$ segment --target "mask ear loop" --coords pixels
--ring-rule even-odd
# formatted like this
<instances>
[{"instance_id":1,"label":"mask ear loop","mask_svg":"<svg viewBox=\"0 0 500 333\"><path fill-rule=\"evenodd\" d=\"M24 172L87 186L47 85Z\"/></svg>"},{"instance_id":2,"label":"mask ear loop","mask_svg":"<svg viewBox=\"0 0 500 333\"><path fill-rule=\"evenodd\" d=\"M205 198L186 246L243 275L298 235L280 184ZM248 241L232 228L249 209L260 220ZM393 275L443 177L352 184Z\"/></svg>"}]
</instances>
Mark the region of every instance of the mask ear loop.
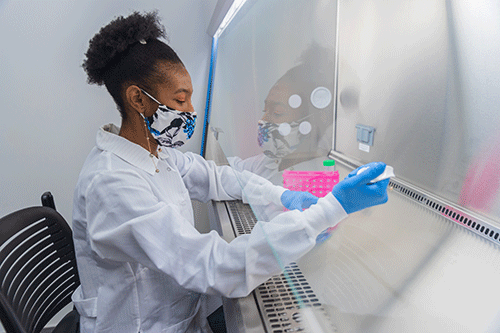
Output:
<instances>
[{"instance_id":1,"label":"mask ear loop","mask_svg":"<svg viewBox=\"0 0 500 333\"><path fill-rule=\"evenodd\" d=\"M150 98L155 102L161 107L161 106L165 107L168 111L179 112L183 113L183 111L178 111L164 104L163 104L156 99L151 95L145 91L141 88L140 88L142 92Z\"/></svg>"},{"instance_id":2,"label":"mask ear loop","mask_svg":"<svg viewBox=\"0 0 500 333\"><path fill-rule=\"evenodd\" d=\"M160 105L164 105L161 103L148 93L146 91L141 88L140 87L141 92L142 92L150 98L155 102Z\"/></svg>"}]
</instances>

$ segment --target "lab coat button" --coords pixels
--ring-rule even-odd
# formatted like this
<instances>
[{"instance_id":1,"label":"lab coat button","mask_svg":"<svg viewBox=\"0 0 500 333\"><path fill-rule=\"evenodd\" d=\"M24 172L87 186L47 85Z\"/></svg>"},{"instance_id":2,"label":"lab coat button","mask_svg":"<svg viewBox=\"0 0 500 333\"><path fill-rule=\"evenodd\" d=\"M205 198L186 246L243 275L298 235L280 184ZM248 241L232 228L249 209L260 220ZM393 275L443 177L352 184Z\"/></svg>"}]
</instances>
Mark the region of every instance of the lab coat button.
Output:
<instances>
[{"instance_id":1,"label":"lab coat button","mask_svg":"<svg viewBox=\"0 0 500 333\"><path fill-rule=\"evenodd\" d=\"M169 167L167 167L167 171L171 171L171 168Z\"/></svg>"}]
</instances>

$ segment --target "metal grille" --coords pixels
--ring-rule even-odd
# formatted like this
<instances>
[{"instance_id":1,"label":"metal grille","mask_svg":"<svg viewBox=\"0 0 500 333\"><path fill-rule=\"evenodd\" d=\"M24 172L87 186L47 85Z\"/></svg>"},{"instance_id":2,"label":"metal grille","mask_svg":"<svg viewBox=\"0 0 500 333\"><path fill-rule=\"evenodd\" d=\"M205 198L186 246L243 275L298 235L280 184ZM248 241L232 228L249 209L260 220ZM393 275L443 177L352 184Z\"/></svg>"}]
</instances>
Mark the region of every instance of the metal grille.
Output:
<instances>
[{"instance_id":1,"label":"metal grille","mask_svg":"<svg viewBox=\"0 0 500 333\"><path fill-rule=\"evenodd\" d=\"M241 201L227 201L226 206L228 209L231 220L236 236L239 236L245 234L249 234L255 225L257 220L249 204L245 204Z\"/></svg>"},{"instance_id":2,"label":"metal grille","mask_svg":"<svg viewBox=\"0 0 500 333\"><path fill-rule=\"evenodd\" d=\"M389 184L390 189L398 192L410 198L424 206L436 212L450 220L476 233L485 238L498 244L500 244L500 228L491 223L488 223L485 219L466 212L462 209L433 196L411 186L405 184L400 181L392 179Z\"/></svg>"},{"instance_id":3,"label":"metal grille","mask_svg":"<svg viewBox=\"0 0 500 333\"><path fill-rule=\"evenodd\" d=\"M316 315L321 315L323 322L327 322L329 328L328 332L335 332L337 331L333 324L329 321L326 311L319 301L311 287L295 262L289 265L285 267L284 273L273 277L255 289L254 294L266 328L267 332L274 333L297 332L307 332L301 322L299 311L300 307L314 307ZM239 236L251 232L257 221L252 211L250 206L239 201L227 201L226 204L235 232Z\"/></svg>"},{"instance_id":4,"label":"metal grille","mask_svg":"<svg viewBox=\"0 0 500 333\"><path fill-rule=\"evenodd\" d=\"M298 267L295 263L291 263L285 270L283 274L273 277L256 289L255 294L257 300L262 314L267 331L274 333L297 332L306 332L299 312L301 307L312 307L316 309L316 313L321 315L323 322L328 319L327 313L320 302L309 284ZM330 328L327 332L336 332L336 328L328 321Z\"/></svg>"}]
</instances>

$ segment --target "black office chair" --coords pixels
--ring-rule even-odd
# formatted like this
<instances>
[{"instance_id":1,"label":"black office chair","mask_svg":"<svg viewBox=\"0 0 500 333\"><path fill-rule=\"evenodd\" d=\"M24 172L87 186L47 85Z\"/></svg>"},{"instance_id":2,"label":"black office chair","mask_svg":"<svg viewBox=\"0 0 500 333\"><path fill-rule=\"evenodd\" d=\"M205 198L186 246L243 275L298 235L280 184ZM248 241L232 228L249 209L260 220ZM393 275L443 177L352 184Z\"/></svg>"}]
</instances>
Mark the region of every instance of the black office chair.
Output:
<instances>
[{"instance_id":1,"label":"black office chair","mask_svg":"<svg viewBox=\"0 0 500 333\"><path fill-rule=\"evenodd\" d=\"M80 283L78 275L71 229L63 217L56 211L53 199L49 192L42 194L42 206L29 207L12 213L0 219L0 319L5 329L10 333L36 333L41 332L45 325L61 310L71 302L71 295ZM78 330L78 316L76 310L72 310L61 322L63 329L58 325L55 331L69 332Z\"/></svg>"}]
</instances>

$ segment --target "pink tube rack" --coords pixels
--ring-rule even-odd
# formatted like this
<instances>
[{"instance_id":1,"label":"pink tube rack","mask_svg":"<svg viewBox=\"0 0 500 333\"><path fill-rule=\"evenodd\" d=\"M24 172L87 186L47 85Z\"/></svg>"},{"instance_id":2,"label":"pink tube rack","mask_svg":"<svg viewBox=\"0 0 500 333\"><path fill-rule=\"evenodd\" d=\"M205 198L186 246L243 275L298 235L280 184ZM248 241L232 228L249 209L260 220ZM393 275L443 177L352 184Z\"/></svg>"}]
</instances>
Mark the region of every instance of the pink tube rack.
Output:
<instances>
[{"instance_id":1,"label":"pink tube rack","mask_svg":"<svg viewBox=\"0 0 500 333\"><path fill-rule=\"evenodd\" d=\"M290 190L297 191L306 191L318 197L323 197L330 193L335 185L339 182L339 171L330 172L332 171L300 171L284 170L283 175L283 179L284 187Z\"/></svg>"}]
</instances>

